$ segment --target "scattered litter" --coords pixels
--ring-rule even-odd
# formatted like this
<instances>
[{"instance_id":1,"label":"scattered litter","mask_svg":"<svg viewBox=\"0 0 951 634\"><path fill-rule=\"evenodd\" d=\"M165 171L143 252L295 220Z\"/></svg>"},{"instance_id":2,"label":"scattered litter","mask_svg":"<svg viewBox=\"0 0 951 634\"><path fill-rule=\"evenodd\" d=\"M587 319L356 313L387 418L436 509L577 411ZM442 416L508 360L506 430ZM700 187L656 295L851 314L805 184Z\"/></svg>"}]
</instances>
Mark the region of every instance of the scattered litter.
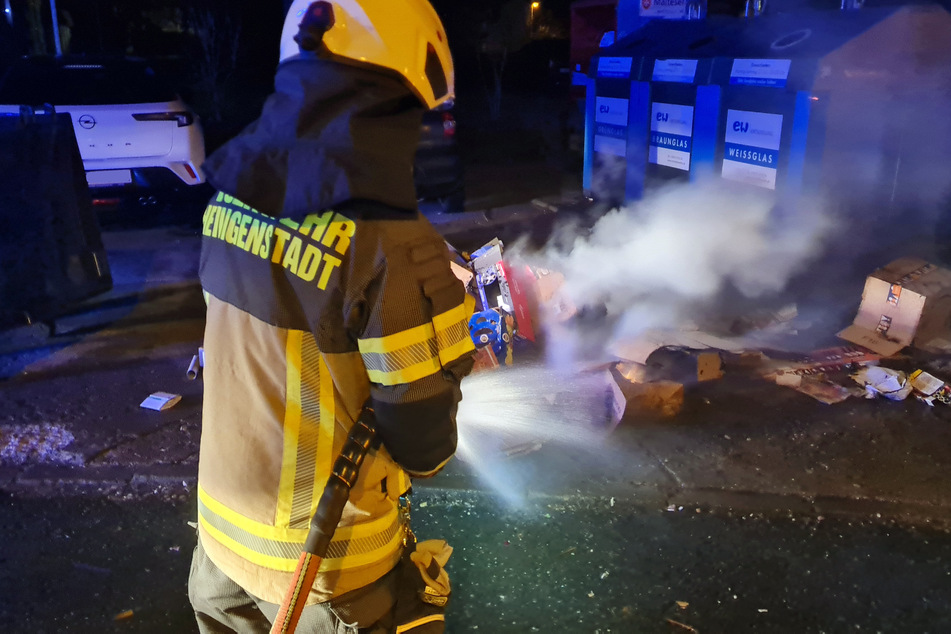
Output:
<instances>
[{"instance_id":1,"label":"scattered litter","mask_svg":"<svg viewBox=\"0 0 951 634\"><path fill-rule=\"evenodd\" d=\"M851 376L860 385L864 386L866 391L866 398L874 398L880 395L891 400L899 401L905 399L911 392L913 388L903 372L877 366L863 368Z\"/></svg>"},{"instance_id":2,"label":"scattered litter","mask_svg":"<svg viewBox=\"0 0 951 634\"><path fill-rule=\"evenodd\" d=\"M859 347L851 346L838 346L814 351L803 358L792 362L768 362L763 371L763 377L774 382L778 385L795 389L827 404L839 403L857 392L855 390L839 385L827 379L827 374L854 370L878 363L882 355Z\"/></svg>"},{"instance_id":3,"label":"scattered litter","mask_svg":"<svg viewBox=\"0 0 951 634\"><path fill-rule=\"evenodd\" d=\"M615 503L615 499L616 498L612 497L610 499L610 506L613 507L614 507Z\"/></svg>"},{"instance_id":4,"label":"scattered litter","mask_svg":"<svg viewBox=\"0 0 951 634\"><path fill-rule=\"evenodd\" d=\"M940 379L922 370L917 370L909 376L909 382L912 386L915 392L916 397L930 406L933 406L935 401L951 405L951 387Z\"/></svg>"},{"instance_id":5,"label":"scattered litter","mask_svg":"<svg viewBox=\"0 0 951 634\"><path fill-rule=\"evenodd\" d=\"M794 372L781 372L775 375L775 383L780 386L790 387L797 389L801 386L802 380L802 375Z\"/></svg>"},{"instance_id":6,"label":"scattered litter","mask_svg":"<svg viewBox=\"0 0 951 634\"><path fill-rule=\"evenodd\" d=\"M179 553L180 551L180 547L178 546L171 546L169 549L169 551L175 553Z\"/></svg>"},{"instance_id":7,"label":"scattered litter","mask_svg":"<svg viewBox=\"0 0 951 634\"><path fill-rule=\"evenodd\" d=\"M32 424L28 425L0 426L0 461L20 465L30 463L49 463L65 465L81 466L85 463L83 456L78 453L70 452L63 450L74 442L75 438L71 432L62 427L46 424Z\"/></svg>"},{"instance_id":8,"label":"scattered litter","mask_svg":"<svg viewBox=\"0 0 951 634\"><path fill-rule=\"evenodd\" d=\"M120 621L127 620L132 618L134 614L134 610L125 610L125 611L118 613L114 618L115 621Z\"/></svg>"},{"instance_id":9,"label":"scattered litter","mask_svg":"<svg viewBox=\"0 0 951 634\"><path fill-rule=\"evenodd\" d=\"M769 611L766 609L760 608L762 609L758 609L758 612L761 613L766 613Z\"/></svg>"},{"instance_id":10,"label":"scattered litter","mask_svg":"<svg viewBox=\"0 0 951 634\"><path fill-rule=\"evenodd\" d=\"M186 371L186 376L189 380L193 380L197 379L200 369L198 356L196 353L192 358Z\"/></svg>"},{"instance_id":11,"label":"scattered litter","mask_svg":"<svg viewBox=\"0 0 951 634\"><path fill-rule=\"evenodd\" d=\"M140 405L140 407L157 411L161 411L169 409L176 405L182 399L181 395L164 392L155 392L145 399Z\"/></svg>"},{"instance_id":12,"label":"scattered litter","mask_svg":"<svg viewBox=\"0 0 951 634\"><path fill-rule=\"evenodd\" d=\"M588 591L590 592L586 595L590 598L594 598L595 594L593 591Z\"/></svg>"},{"instance_id":13,"label":"scattered litter","mask_svg":"<svg viewBox=\"0 0 951 634\"><path fill-rule=\"evenodd\" d=\"M113 570L106 568L92 565L79 562L73 562L73 567L78 570L82 570L102 575L111 575Z\"/></svg>"},{"instance_id":14,"label":"scattered litter","mask_svg":"<svg viewBox=\"0 0 951 634\"><path fill-rule=\"evenodd\" d=\"M417 505L421 508L425 508L428 506L428 502L424 501Z\"/></svg>"},{"instance_id":15,"label":"scattered litter","mask_svg":"<svg viewBox=\"0 0 951 634\"><path fill-rule=\"evenodd\" d=\"M677 606L682 609L686 609L689 605L689 603L684 601L676 601Z\"/></svg>"},{"instance_id":16,"label":"scattered litter","mask_svg":"<svg viewBox=\"0 0 951 634\"><path fill-rule=\"evenodd\" d=\"M574 554L577 548L573 546L566 549L560 553L559 552L559 557Z\"/></svg>"},{"instance_id":17,"label":"scattered litter","mask_svg":"<svg viewBox=\"0 0 951 634\"><path fill-rule=\"evenodd\" d=\"M603 580L609 576L609 571L605 571L600 575L600 579Z\"/></svg>"},{"instance_id":18,"label":"scattered litter","mask_svg":"<svg viewBox=\"0 0 951 634\"><path fill-rule=\"evenodd\" d=\"M837 371L852 369L856 366L874 364L881 359L882 355L854 346L840 346L813 351L803 358L791 363L787 362L773 363L771 367L767 367L765 377L777 377L781 375L818 376Z\"/></svg>"},{"instance_id":19,"label":"scattered litter","mask_svg":"<svg viewBox=\"0 0 951 634\"><path fill-rule=\"evenodd\" d=\"M800 377L799 385L794 388L800 392L806 394L821 402L828 404L833 404L841 402L851 396L851 391L847 388L831 382L813 377Z\"/></svg>"},{"instance_id":20,"label":"scattered litter","mask_svg":"<svg viewBox=\"0 0 951 634\"><path fill-rule=\"evenodd\" d=\"M698 632L698 630L686 624L667 618L666 622L673 626L681 628L686 630L690 632Z\"/></svg>"},{"instance_id":21,"label":"scattered litter","mask_svg":"<svg viewBox=\"0 0 951 634\"><path fill-rule=\"evenodd\" d=\"M199 346L197 354L193 356L186 371L186 378L189 380L193 380L197 379L201 371L201 369L205 367L204 354L204 348Z\"/></svg>"}]
</instances>

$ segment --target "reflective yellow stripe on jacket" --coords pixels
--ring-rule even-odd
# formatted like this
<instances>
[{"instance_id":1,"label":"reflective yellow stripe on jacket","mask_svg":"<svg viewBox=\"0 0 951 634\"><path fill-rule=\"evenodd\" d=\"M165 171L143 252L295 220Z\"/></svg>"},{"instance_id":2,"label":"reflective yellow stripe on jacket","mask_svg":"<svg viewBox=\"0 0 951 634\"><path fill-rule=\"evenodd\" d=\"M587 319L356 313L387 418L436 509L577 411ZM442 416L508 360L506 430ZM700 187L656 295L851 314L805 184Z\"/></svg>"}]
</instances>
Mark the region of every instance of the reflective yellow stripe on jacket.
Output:
<instances>
[{"instance_id":1,"label":"reflective yellow stripe on jacket","mask_svg":"<svg viewBox=\"0 0 951 634\"><path fill-rule=\"evenodd\" d=\"M286 345L286 372L287 398L284 425L284 446L276 523L294 528L306 528L316 508L318 500L330 474L334 457L332 453L335 419L332 378L312 335L298 331L289 331Z\"/></svg>"},{"instance_id":2,"label":"reflective yellow stripe on jacket","mask_svg":"<svg viewBox=\"0 0 951 634\"><path fill-rule=\"evenodd\" d=\"M460 357L474 349L467 324L475 300L466 295L466 302L434 317L431 322L384 337L360 339L359 348L371 382L389 386L410 382L430 376Z\"/></svg>"},{"instance_id":3,"label":"reflective yellow stripe on jacket","mask_svg":"<svg viewBox=\"0 0 951 634\"><path fill-rule=\"evenodd\" d=\"M293 572L304 544L308 530L276 527L249 519L229 509L213 498L199 486L198 495L199 521L204 531L228 548L248 560L263 567L284 572ZM372 522L337 529L321 566L320 571L338 570L377 562L388 557L402 548L403 537L398 512L395 507L388 514Z\"/></svg>"},{"instance_id":4,"label":"reflective yellow stripe on jacket","mask_svg":"<svg viewBox=\"0 0 951 634\"><path fill-rule=\"evenodd\" d=\"M312 335L301 331L287 331L284 347L285 363L285 403L279 484L274 493L275 514L273 523L247 517L225 501L240 495L240 491L223 489L228 498L216 499L199 480L198 500L199 520L202 531L234 555L271 571L294 572L309 530L309 524L331 472L334 459L334 435L343 431L336 421L335 392L332 374ZM370 508L359 508L350 520L354 524L338 526L321 566L321 571L345 571L394 559L402 548L403 532L395 503L390 502ZM365 522L358 518L371 514L376 518ZM252 469L261 465L248 465Z\"/></svg>"}]
</instances>

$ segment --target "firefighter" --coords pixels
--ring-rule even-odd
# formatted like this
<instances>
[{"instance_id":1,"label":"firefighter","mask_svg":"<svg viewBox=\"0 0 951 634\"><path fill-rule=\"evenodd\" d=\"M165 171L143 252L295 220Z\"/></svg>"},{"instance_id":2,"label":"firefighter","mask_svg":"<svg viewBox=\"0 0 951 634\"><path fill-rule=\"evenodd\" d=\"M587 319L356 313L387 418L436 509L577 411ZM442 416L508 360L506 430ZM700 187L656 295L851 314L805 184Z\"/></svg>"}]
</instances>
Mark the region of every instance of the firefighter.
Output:
<instances>
[{"instance_id":1,"label":"firefighter","mask_svg":"<svg viewBox=\"0 0 951 634\"><path fill-rule=\"evenodd\" d=\"M204 399L198 485L198 540L189 581L189 595L201 631L267 632L286 591L323 487L350 428L365 406L373 407L382 444L368 454L307 601L299 632L390 631L396 568L407 532L397 504L414 478L437 473L456 451L455 415L461 378L471 370L473 346L466 326L474 303L451 272L445 243L417 208L412 172L422 113L453 98L453 66L442 24L427 0L294 0L285 21L274 93L267 99L260 117L208 159L203 168L217 190L203 216L200 278L207 302Z\"/></svg>"}]
</instances>

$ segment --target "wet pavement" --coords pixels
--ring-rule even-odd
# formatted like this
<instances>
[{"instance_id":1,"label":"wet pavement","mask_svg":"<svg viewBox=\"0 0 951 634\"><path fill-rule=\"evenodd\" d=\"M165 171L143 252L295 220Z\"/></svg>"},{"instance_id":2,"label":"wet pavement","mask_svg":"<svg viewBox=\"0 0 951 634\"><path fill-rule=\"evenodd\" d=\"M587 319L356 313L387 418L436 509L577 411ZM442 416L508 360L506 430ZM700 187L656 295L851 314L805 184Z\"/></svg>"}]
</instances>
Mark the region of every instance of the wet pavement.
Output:
<instances>
[{"instance_id":1,"label":"wet pavement","mask_svg":"<svg viewBox=\"0 0 951 634\"><path fill-rule=\"evenodd\" d=\"M900 527L892 522L713 511L691 508L667 512L604 498L573 496L532 500L519 509L498 509L494 499L476 491L417 491L413 522L419 537L446 539L455 548L448 565L453 591L447 615L447 631L507 633L542 632L591 633L672 632L946 632L951 625L947 591L951 578L951 537L947 532ZM188 524L194 517L194 496L112 498L63 497L50 499L0 496L0 629L7 632L196 632L187 598L186 583L195 534Z\"/></svg>"}]
</instances>

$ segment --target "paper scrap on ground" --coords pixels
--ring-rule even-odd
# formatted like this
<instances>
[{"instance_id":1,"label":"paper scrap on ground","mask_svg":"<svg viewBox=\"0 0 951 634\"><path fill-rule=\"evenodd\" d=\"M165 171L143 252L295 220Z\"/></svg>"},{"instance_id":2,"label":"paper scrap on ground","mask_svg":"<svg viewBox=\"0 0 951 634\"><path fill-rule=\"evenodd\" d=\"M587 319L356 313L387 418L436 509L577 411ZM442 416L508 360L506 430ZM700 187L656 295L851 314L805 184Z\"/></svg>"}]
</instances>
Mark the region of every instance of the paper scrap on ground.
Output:
<instances>
[{"instance_id":1,"label":"paper scrap on ground","mask_svg":"<svg viewBox=\"0 0 951 634\"><path fill-rule=\"evenodd\" d=\"M934 406L934 400L951 406L951 387L942 380L922 370L918 370L910 375L909 382L915 391L917 398L930 406Z\"/></svg>"},{"instance_id":2,"label":"paper scrap on ground","mask_svg":"<svg viewBox=\"0 0 951 634\"><path fill-rule=\"evenodd\" d=\"M851 391L847 388L831 382L811 377L801 377L800 384L795 388L799 391L810 396L819 401L828 404L833 404L841 402L851 396Z\"/></svg>"},{"instance_id":3,"label":"paper scrap on ground","mask_svg":"<svg viewBox=\"0 0 951 634\"><path fill-rule=\"evenodd\" d=\"M867 398L874 398L880 395L891 400L904 400L911 392L913 388L903 372L877 366L872 366L863 368L851 376L860 385L864 386Z\"/></svg>"},{"instance_id":4,"label":"paper scrap on ground","mask_svg":"<svg viewBox=\"0 0 951 634\"><path fill-rule=\"evenodd\" d=\"M181 400L182 396L164 392L155 392L145 399L140 405L140 407L157 411L167 410L177 404Z\"/></svg>"}]
</instances>

